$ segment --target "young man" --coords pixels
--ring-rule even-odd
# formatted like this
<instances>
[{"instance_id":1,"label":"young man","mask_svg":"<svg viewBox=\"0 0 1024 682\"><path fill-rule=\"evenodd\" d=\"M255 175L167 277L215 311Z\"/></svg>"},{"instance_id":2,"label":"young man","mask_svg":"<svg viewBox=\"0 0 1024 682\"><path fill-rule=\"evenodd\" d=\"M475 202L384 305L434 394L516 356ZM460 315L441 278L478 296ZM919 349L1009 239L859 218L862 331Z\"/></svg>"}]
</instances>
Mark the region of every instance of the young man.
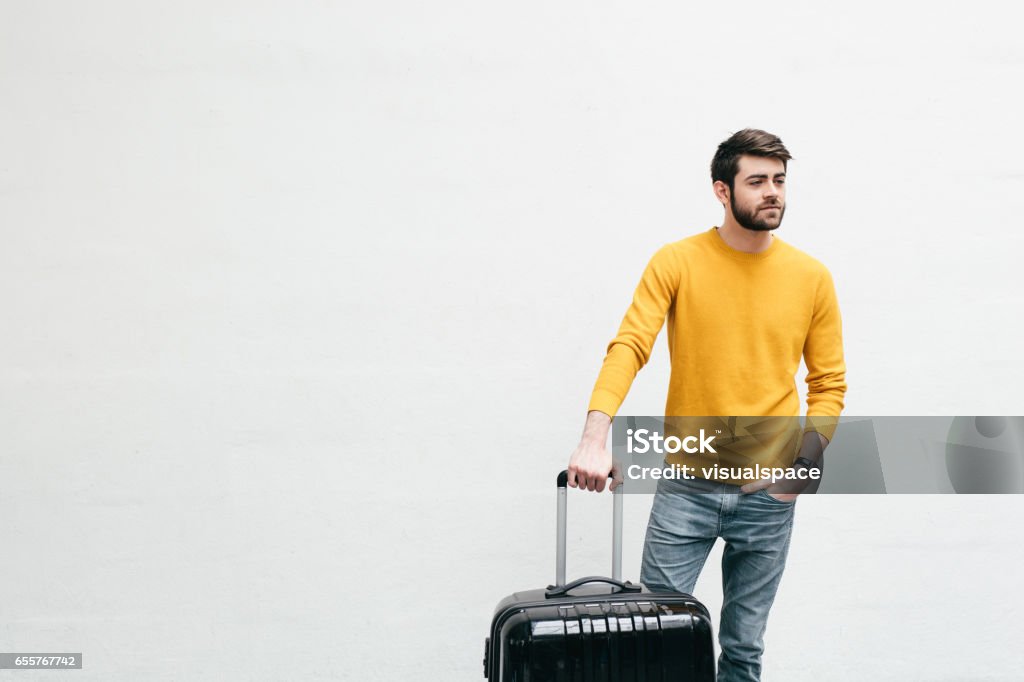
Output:
<instances>
[{"instance_id":1,"label":"young man","mask_svg":"<svg viewBox=\"0 0 1024 682\"><path fill-rule=\"evenodd\" d=\"M802 355L807 367L807 431L793 440L794 447L783 454L786 467L819 463L841 410L846 389L840 315L831 276L822 264L771 234L784 218L787 162L792 158L778 137L760 130L744 129L720 144L711 165L714 194L726 210L722 226L662 247L649 262L616 337L611 342L590 401L583 438L569 460L569 485L601 492L614 463L606 447L608 429L637 372L647 363L655 340L667 316L671 371L665 416L698 416L797 417L800 408L795 378ZM691 593L714 541L720 536L726 542L722 560L724 597L719 636L718 680L731 682L759 680L766 622L785 566L798 492L764 480L723 482L699 479L692 481L660 481L652 509L643 553L641 581L651 588ZM616 469L612 488L623 480Z\"/></svg>"}]
</instances>

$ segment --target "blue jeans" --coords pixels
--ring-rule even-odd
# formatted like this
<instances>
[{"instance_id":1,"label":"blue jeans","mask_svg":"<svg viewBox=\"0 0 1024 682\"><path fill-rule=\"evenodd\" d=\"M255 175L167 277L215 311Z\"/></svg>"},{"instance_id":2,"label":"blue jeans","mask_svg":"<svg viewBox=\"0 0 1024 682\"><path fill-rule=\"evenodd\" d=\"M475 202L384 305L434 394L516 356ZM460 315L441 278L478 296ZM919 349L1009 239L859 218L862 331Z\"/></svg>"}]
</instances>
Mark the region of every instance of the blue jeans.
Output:
<instances>
[{"instance_id":1,"label":"blue jeans","mask_svg":"<svg viewBox=\"0 0 1024 682\"><path fill-rule=\"evenodd\" d=\"M760 680L763 638L769 613L780 583L788 552L796 503L776 500L763 490L750 494L737 493L738 487L704 480L680 481L662 479L659 483L648 525L642 561L641 582L651 589L692 593L699 574L717 538L726 540L722 561L723 597L719 636L721 652L718 662L718 682L755 682Z\"/></svg>"}]
</instances>

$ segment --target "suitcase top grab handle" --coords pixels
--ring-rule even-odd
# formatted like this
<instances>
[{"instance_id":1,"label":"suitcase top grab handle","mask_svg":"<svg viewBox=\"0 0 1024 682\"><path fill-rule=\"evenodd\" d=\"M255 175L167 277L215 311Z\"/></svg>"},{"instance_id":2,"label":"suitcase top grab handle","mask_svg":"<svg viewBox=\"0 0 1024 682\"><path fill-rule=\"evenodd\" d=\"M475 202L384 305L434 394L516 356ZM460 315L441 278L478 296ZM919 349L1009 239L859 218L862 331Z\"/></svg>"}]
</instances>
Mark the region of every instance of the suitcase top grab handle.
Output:
<instances>
[{"instance_id":1,"label":"suitcase top grab handle","mask_svg":"<svg viewBox=\"0 0 1024 682\"><path fill-rule=\"evenodd\" d=\"M557 517L556 540L556 588L565 586L567 590L573 588L566 585L566 539L568 470L562 470L557 477ZM621 583L622 573L621 569L622 561L622 528L623 524L622 503L622 485L613 491L613 531L612 554L612 579L620 585L625 585L630 583ZM586 580L595 580L591 578Z\"/></svg>"},{"instance_id":2,"label":"suitcase top grab handle","mask_svg":"<svg viewBox=\"0 0 1024 682\"><path fill-rule=\"evenodd\" d=\"M558 586L549 586L545 593L546 598L558 597L567 595L570 591L584 585L594 583L602 583L611 585L619 589L615 593L637 593L641 592L641 586L635 585L629 581L623 582L615 579L599 576L591 576L580 578L566 585Z\"/></svg>"}]
</instances>

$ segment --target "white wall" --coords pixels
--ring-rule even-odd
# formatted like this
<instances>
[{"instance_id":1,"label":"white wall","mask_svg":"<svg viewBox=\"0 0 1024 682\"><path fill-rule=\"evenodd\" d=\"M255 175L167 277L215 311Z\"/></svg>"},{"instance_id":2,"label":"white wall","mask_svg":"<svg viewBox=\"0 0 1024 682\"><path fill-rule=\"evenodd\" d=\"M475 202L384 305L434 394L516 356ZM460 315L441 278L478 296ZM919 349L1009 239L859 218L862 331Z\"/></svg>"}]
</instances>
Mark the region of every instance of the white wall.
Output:
<instances>
[{"instance_id":1,"label":"white wall","mask_svg":"<svg viewBox=\"0 0 1024 682\"><path fill-rule=\"evenodd\" d=\"M707 170L716 145L739 127L761 127L780 134L794 155L783 237L831 266L843 307L849 375L848 414L1024 414L1020 357L1022 137L1020 15L1009 3L853 4L418 3L110 2L3 3L0 27L0 651L83 651L85 666L75 680L480 680L483 641L494 604L508 592L549 583L553 567L553 478L576 443L591 385L644 264L656 248L720 221ZM1011 633L1018 631L1021 497L833 496L800 500L789 567L768 629L766 680L1017 680L1024 658ZM607 564L607 497L571 495L570 573L600 571ZM660 414L667 384L667 351L662 339L621 413ZM636 578L649 499L627 498L627 575ZM718 547L696 591L715 612L720 605Z\"/></svg>"}]
</instances>

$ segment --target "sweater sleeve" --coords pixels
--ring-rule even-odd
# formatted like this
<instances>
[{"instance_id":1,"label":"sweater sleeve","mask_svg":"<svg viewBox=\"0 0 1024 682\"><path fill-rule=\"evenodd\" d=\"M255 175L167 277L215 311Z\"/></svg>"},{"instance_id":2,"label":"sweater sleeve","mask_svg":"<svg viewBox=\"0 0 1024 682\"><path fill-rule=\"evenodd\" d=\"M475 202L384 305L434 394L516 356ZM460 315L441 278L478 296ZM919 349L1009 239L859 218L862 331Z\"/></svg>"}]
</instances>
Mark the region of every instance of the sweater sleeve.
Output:
<instances>
[{"instance_id":1,"label":"sweater sleeve","mask_svg":"<svg viewBox=\"0 0 1024 682\"><path fill-rule=\"evenodd\" d=\"M616 336L610 343L590 400L588 411L597 410L614 417L625 398L638 371L648 362L656 338L663 325L668 311L675 298L680 280L680 272L671 245L666 245L657 251L646 267Z\"/></svg>"},{"instance_id":2,"label":"sweater sleeve","mask_svg":"<svg viewBox=\"0 0 1024 682\"><path fill-rule=\"evenodd\" d=\"M843 350L841 317L833 281L828 271L824 270L817 288L812 319L803 350L804 359L808 371L806 381L808 386L807 399L807 431L816 431L831 440L840 414L844 406L844 396L847 388L845 364Z\"/></svg>"}]
</instances>

